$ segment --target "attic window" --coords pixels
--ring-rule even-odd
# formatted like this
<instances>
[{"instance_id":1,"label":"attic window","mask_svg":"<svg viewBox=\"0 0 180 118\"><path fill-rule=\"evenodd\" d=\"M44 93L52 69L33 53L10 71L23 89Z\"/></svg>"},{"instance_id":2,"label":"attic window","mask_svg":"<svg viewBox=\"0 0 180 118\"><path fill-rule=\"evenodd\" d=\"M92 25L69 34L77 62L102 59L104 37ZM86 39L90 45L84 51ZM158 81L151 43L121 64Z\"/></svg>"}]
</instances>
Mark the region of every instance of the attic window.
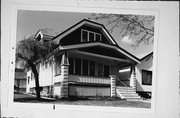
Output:
<instances>
[{"instance_id":1,"label":"attic window","mask_svg":"<svg viewBox=\"0 0 180 118\"><path fill-rule=\"evenodd\" d=\"M94 32L82 29L81 32L81 42L90 42L97 41L101 41L101 34Z\"/></svg>"}]
</instances>

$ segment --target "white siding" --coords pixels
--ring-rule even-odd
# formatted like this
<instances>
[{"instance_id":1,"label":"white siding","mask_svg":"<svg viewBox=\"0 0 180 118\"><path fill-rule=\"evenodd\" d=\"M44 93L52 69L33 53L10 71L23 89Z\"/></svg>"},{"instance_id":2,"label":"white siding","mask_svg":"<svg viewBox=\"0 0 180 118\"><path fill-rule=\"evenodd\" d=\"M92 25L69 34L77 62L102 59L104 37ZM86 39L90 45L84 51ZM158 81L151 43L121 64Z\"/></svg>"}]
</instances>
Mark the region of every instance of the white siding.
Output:
<instances>
[{"instance_id":1,"label":"white siding","mask_svg":"<svg viewBox=\"0 0 180 118\"><path fill-rule=\"evenodd\" d=\"M47 61L47 66L46 64L42 64L41 62L40 66L39 75L39 80L40 86L48 86L52 84L53 84L53 75L54 77L53 70L53 65L48 62Z\"/></svg>"},{"instance_id":2,"label":"white siding","mask_svg":"<svg viewBox=\"0 0 180 118\"><path fill-rule=\"evenodd\" d=\"M39 85L42 86L48 86L54 84L54 77L55 79L54 74L54 63L50 62L52 63L48 62L47 65L46 65L42 63L40 63L39 70L38 69L39 73ZM27 88L26 92L29 92L29 89L35 87L35 80L34 78L31 70L30 69L27 73ZM30 78L29 80L29 84L28 81L28 77Z\"/></svg>"},{"instance_id":3,"label":"white siding","mask_svg":"<svg viewBox=\"0 0 180 118\"><path fill-rule=\"evenodd\" d=\"M136 67L136 72L137 86L137 91L142 91L151 92L152 86L150 85L142 85L142 70L147 70L152 71L152 62L153 58L152 55L149 59L149 55L148 57L142 60L141 63L142 64L137 64Z\"/></svg>"}]
</instances>

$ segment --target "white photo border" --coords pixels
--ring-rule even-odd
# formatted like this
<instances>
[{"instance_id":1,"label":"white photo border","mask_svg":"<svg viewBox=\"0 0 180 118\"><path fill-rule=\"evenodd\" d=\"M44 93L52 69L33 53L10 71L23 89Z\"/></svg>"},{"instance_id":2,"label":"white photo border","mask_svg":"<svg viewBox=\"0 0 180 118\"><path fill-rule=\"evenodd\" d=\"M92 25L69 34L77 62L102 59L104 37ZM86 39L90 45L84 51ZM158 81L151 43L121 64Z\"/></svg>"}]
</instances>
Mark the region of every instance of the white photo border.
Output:
<instances>
[{"instance_id":1,"label":"white photo border","mask_svg":"<svg viewBox=\"0 0 180 118\"><path fill-rule=\"evenodd\" d=\"M15 52L16 38L14 38L17 34L16 29L17 31L17 14L18 10L24 10L45 11L67 12L68 12L95 13L104 13L125 14L146 15L151 15L155 16L155 25L154 23L155 29L154 41L153 50L153 70L152 95L151 108L149 109L134 108L110 107L89 106L68 105L56 105L56 109L58 113L59 110L71 111L73 110L77 111L81 111L88 112L88 111L93 112L98 112L103 113L101 112L116 113L123 113L121 114L130 113L135 113L139 115L144 114L149 114L153 115L157 112L156 107L156 96L157 80L158 78L156 77L158 72L157 68L158 64L158 45L159 37L158 39L159 31L159 16L160 14L158 10L150 9L151 10L141 9L130 9L129 6L126 8L116 7L118 8L106 7L108 8L103 7L99 8L98 5L92 7L91 5L89 6L83 6L85 2L83 2L81 7L81 2L76 2L72 4L72 6L65 4L66 5L54 6L48 6L47 4L43 5L19 5L17 4L12 6L12 16L10 30L11 34L10 57L8 71L9 69L9 77L8 81L9 82L5 82L6 84L8 83L8 87L6 85L7 91L5 99L7 98L7 105L6 103L7 108L14 109L27 109L25 110L31 109L33 112L33 109L39 110L43 109L44 110L48 110L53 112L53 104L45 104L33 103L35 104L27 103L17 103L13 102L13 96L12 92L14 89L13 87L14 83L14 79L15 58Z\"/></svg>"}]
</instances>

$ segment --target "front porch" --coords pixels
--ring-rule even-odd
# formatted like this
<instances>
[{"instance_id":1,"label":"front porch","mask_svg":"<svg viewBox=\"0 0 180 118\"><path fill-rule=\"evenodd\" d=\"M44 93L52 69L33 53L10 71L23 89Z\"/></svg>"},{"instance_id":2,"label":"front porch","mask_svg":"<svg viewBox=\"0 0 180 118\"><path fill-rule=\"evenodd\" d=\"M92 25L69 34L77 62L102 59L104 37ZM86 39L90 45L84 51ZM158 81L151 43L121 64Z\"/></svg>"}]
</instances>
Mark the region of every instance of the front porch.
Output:
<instances>
[{"instance_id":1,"label":"front porch","mask_svg":"<svg viewBox=\"0 0 180 118\"><path fill-rule=\"evenodd\" d=\"M128 81L125 83L118 78L120 76L116 75L109 75L109 77L93 76L77 75L69 74L69 68L68 70L69 65L65 65L66 67L61 68L62 74L58 76L56 76L54 86L54 96L58 96L58 98L66 97L64 98L71 97L112 97L121 97L117 92L117 88L121 86L123 87L127 87L132 88L133 91L136 92L135 85L136 87L134 80L135 82L135 73L130 73L132 74ZM129 84L132 83L134 84Z\"/></svg>"},{"instance_id":2,"label":"front porch","mask_svg":"<svg viewBox=\"0 0 180 118\"><path fill-rule=\"evenodd\" d=\"M117 97L116 92L116 85L118 85L119 80L122 85L126 87L129 86L135 91L136 91L136 80L135 69L136 59L132 58L131 55L125 54L127 52L124 52L120 50L115 46L105 44L101 43L92 43L94 44L89 43L85 44L74 45L68 46L60 46L60 51L53 56L55 66L59 65L60 72L59 76L55 74L54 85L53 83L54 88L53 92L54 96L62 97L77 96L104 96ZM129 81L129 84L122 82L119 78L118 80L119 74L119 70L125 67L130 67L131 69Z\"/></svg>"}]
</instances>

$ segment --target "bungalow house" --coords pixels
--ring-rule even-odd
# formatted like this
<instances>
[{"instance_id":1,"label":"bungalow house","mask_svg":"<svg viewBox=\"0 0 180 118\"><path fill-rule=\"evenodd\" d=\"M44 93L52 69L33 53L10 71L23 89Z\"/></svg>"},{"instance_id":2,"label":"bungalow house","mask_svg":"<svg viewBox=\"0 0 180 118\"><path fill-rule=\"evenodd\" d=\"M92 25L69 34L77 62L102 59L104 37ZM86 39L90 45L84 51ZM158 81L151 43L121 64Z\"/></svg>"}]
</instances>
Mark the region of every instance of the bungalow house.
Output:
<instances>
[{"instance_id":1,"label":"bungalow house","mask_svg":"<svg viewBox=\"0 0 180 118\"><path fill-rule=\"evenodd\" d=\"M141 64L141 60L131 54L119 46L103 25L86 19L84 19L63 32L54 37L50 36L39 30L35 37L39 41L45 41L52 40L59 44L59 47L56 49L54 51L45 62L38 61L37 67L39 74L39 78L40 86L43 88L41 92L42 95L50 95L58 97L85 96L106 96L126 98L140 98L135 91L143 89L136 84L139 80L137 78L136 70L137 66ZM123 68L130 68L129 84L125 83L119 79L119 71ZM34 92L35 84L31 69L27 74L28 83L26 92Z\"/></svg>"}]
</instances>

